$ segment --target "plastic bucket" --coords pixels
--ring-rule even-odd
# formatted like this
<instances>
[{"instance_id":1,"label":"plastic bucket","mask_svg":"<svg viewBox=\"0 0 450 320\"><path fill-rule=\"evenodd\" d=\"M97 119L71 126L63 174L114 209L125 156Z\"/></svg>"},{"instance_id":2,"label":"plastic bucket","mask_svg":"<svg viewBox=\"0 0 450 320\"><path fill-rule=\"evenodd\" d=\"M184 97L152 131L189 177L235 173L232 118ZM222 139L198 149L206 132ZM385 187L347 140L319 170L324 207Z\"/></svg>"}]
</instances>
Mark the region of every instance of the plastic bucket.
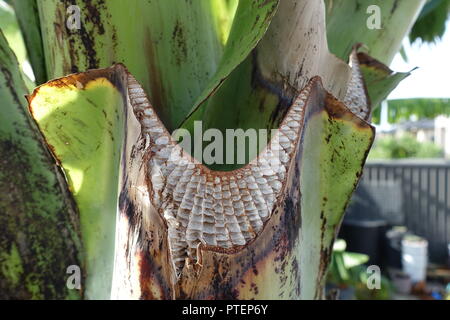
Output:
<instances>
[{"instance_id":1,"label":"plastic bucket","mask_svg":"<svg viewBox=\"0 0 450 320\"><path fill-rule=\"evenodd\" d=\"M396 226L387 231L384 236L383 249L384 257L383 257L387 267L398 269L402 269L402 240L407 234L407 228L402 226Z\"/></svg>"},{"instance_id":2,"label":"plastic bucket","mask_svg":"<svg viewBox=\"0 0 450 320\"><path fill-rule=\"evenodd\" d=\"M418 282L426 280L426 273L428 261L428 243L425 239L417 237L405 237L402 241L402 261L403 271L408 274L413 282Z\"/></svg>"}]
</instances>

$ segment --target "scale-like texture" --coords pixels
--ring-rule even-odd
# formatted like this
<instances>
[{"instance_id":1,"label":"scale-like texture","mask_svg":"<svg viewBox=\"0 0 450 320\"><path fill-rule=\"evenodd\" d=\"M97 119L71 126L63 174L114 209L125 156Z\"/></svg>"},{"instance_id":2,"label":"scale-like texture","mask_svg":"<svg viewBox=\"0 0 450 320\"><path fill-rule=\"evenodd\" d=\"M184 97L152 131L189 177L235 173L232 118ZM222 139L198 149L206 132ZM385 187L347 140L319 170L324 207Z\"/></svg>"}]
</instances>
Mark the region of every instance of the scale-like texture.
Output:
<instances>
[{"instance_id":1,"label":"scale-like texture","mask_svg":"<svg viewBox=\"0 0 450 320\"><path fill-rule=\"evenodd\" d=\"M171 255L178 271L184 266L187 258L197 262L197 249L200 244L220 250L235 249L245 245L255 238L262 230L265 222L269 219L277 201L282 193L287 170L293 157L302 124L304 106L309 95L311 83L303 89L294 102L280 126L265 149L256 158L243 168L228 172L212 171L193 158L176 143L159 119L141 87L133 77L129 74L129 96L135 112L142 126L142 133L147 140L148 160L148 179L152 202L167 223Z\"/></svg>"},{"instance_id":2,"label":"scale-like texture","mask_svg":"<svg viewBox=\"0 0 450 320\"><path fill-rule=\"evenodd\" d=\"M357 51L359 46L357 45L350 56L350 60L349 62L352 69L352 75L347 90L347 92L343 101L346 106L356 115L362 119L367 120L370 118L371 108L370 102L368 96L360 66L358 58Z\"/></svg>"}]
</instances>

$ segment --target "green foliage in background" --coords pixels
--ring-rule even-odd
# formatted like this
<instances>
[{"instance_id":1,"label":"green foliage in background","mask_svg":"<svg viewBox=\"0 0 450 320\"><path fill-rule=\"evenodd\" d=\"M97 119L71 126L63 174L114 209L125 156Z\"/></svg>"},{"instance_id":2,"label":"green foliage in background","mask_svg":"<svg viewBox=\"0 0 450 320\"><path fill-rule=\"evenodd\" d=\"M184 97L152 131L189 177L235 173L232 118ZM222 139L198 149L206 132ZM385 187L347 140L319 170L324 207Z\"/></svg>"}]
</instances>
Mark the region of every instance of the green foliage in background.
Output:
<instances>
[{"instance_id":1,"label":"green foliage in background","mask_svg":"<svg viewBox=\"0 0 450 320\"><path fill-rule=\"evenodd\" d=\"M392 286L388 279L384 276L381 276L381 288L376 290L368 289L367 282L371 273L367 273L367 263L369 259L367 255L359 253L351 252L346 251L346 242L342 239L337 239L334 245L330 267L327 279L327 284L331 287L336 287L341 290L349 288L354 288L355 290L353 298L360 300L383 300L390 299L392 290Z\"/></svg>"},{"instance_id":2,"label":"green foliage in background","mask_svg":"<svg viewBox=\"0 0 450 320\"><path fill-rule=\"evenodd\" d=\"M381 275L380 282L380 289L369 289L367 286L367 281L370 274L367 273L367 266L360 266L355 268L355 272L357 272L359 281L355 285L355 296L357 300L387 300L391 299L392 294L393 290L393 286L389 280L386 276Z\"/></svg>"},{"instance_id":3,"label":"green foliage in background","mask_svg":"<svg viewBox=\"0 0 450 320\"><path fill-rule=\"evenodd\" d=\"M369 159L388 159L411 158L438 158L443 156L443 150L435 144L428 142L423 143L419 142L410 134L405 134L400 137L385 137L376 139L375 143L369 155Z\"/></svg>"},{"instance_id":4,"label":"green foliage in background","mask_svg":"<svg viewBox=\"0 0 450 320\"><path fill-rule=\"evenodd\" d=\"M450 98L420 98L416 99L401 99L388 101L388 123L397 123L403 120L408 120L412 117L419 119L431 119L441 115L445 115L450 116ZM373 122L379 124L380 122L380 115L381 109L379 108L373 112Z\"/></svg>"},{"instance_id":5,"label":"green foliage in background","mask_svg":"<svg viewBox=\"0 0 450 320\"><path fill-rule=\"evenodd\" d=\"M450 0L430 0L424 7L421 12L418 19L414 25L409 36L411 43L419 39L423 42L433 43L442 37L445 32L447 19L448 19L450 11Z\"/></svg>"}]
</instances>

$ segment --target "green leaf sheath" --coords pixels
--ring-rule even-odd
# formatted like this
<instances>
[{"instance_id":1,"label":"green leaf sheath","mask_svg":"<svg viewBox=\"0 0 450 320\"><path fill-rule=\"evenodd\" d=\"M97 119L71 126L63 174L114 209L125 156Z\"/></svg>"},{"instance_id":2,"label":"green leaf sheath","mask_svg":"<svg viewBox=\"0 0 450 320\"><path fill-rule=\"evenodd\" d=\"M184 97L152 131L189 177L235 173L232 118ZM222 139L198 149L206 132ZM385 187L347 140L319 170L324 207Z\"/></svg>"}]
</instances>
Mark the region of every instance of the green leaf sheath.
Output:
<instances>
[{"instance_id":1,"label":"green leaf sheath","mask_svg":"<svg viewBox=\"0 0 450 320\"><path fill-rule=\"evenodd\" d=\"M311 99L318 101L305 113L305 127L302 134L302 143L299 150L301 157L299 162L300 172L301 216L300 243L300 254L301 258L299 268L304 276L314 275L314 279L303 281L302 289L302 298L306 299L321 298L323 293L320 289L324 283L335 237L342 220L346 207L362 173L363 166L374 139L375 131L373 127L350 112L345 106L323 90L320 84Z\"/></svg>"},{"instance_id":2,"label":"green leaf sheath","mask_svg":"<svg viewBox=\"0 0 450 320\"><path fill-rule=\"evenodd\" d=\"M223 56L220 61L219 68L213 77L208 83L206 87L196 101L190 113L190 115L197 110L202 103L217 90L217 89L236 67L241 64L251 51L257 44L265 33L276 11L279 0L273 0L265 1L259 0L257 1L241 1L238 6L228 40L225 47Z\"/></svg>"},{"instance_id":3,"label":"green leaf sheath","mask_svg":"<svg viewBox=\"0 0 450 320\"><path fill-rule=\"evenodd\" d=\"M40 85L48 80L47 73L45 66L45 59L42 40L38 10L36 0L29 0L25 1L21 0L13 0L12 2L24 40L28 57L34 73L36 85Z\"/></svg>"},{"instance_id":4,"label":"green leaf sheath","mask_svg":"<svg viewBox=\"0 0 450 320\"><path fill-rule=\"evenodd\" d=\"M325 0L326 5L327 25L327 35L330 51L338 57L346 61L353 47L357 43L362 43L369 49L368 54L386 64L389 65L397 52L400 50L403 39L409 32L426 1L427 0L385 0L381 1L365 0L347 1L349 0ZM380 10L380 15L381 29L372 29L368 28L368 21L375 12L367 9L375 4Z\"/></svg>"},{"instance_id":5,"label":"green leaf sheath","mask_svg":"<svg viewBox=\"0 0 450 320\"><path fill-rule=\"evenodd\" d=\"M23 35L20 29L18 20L18 16L13 8L10 4L3 2L0 6L0 27L11 49L14 53L17 59L23 80L24 80L29 92L33 89L36 85L23 71L28 59L27 54L26 46Z\"/></svg>"},{"instance_id":6,"label":"green leaf sheath","mask_svg":"<svg viewBox=\"0 0 450 320\"><path fill-rule=\"evenodd\" d=\"M343 0L326 0L327 28L327 37L330 51L341 59L346 60L355 44L361 43L367 52L358 54L362 73L373 110L377 109L379 105L400 82L411 73L395 73L387 67L400 49L404 38L409 32L426 1L422 0L387 0L375 3L370 0L347 1ZM379 8L381 29L370 29L367 22L376 12L368 9L375 4Z\"/></svg>"},{"instance_id":7,"label":"green leaf sheath","mask_svg":"<svg viewBox=\"0 0 450 320\"><path fill-rule=\"evenodd\" d=\"M398 85L402 81L410 75L410 72L395 72L391 70L386 66L380 62L366 54L361 52L362 53L358 53L358 58L362 75L364 79L367 90L372 107L372 110L376 110L379 106Z\"/></svg>"},{"instance_id":8,"label":"green leaf sheath","mask_svg":"<svg viewBox=\"0 0 450 320\"><path fill-rule=\"evenodd\" d=\"M227 42L233 21L236 10L240 0L210 0L212 8L212 12L215 19L218 36L220 40L223 45Z\"/></svg>"},{"instance_id":9,"label":"green leaf sheath","mask_svg":"<svg viewBox=\"0 0 450 320\"><path fill-rule=\"evenodd\" d=\"M110 299L113 272L118 199L119 167L126 133L125 125L126 87L124 79L124 68L120 65L111 68L86 72L51 81L37 88L29 100L32 114L56 158L61 164L66 174L70 188L80 211L81 232L84 246L87 266L86 295L88 299Z\"/></svg>"},{"instance_id":10,"label":"green leaf sheath","mask_svg":"<svg viewBox=\"0 0 450 320\"><path fill-rule=\"evenodd\" d=\"M61 77L67 74L94 68L105 68L114 63L124 63L143 87L169 130L174 129L185 117L209 80L216 72L222 52L222 48L215 25L210 0L185 1L175 0L109 0L77 1L80 11L80 30L69 30L65 24L70 16L66 9L75 2L67 0L38 0L38 4L47 70L49 78Z\"/></svg>"},{"instance_id":11,"label":"green leaf sheath","mask_svg":"<svg viewBox=\"0 0 450 320\"><path fill-rule=\"evenodd\" d=\"M26 55L26 50L17 19L17 15L12 7L7 4L3 3L0 7L0 28L9 45L11 49L14 53L16 57L20 66L27 59Z\"/></svg>"},{"instance_id":12,"label":"green leaf sheath","mask_svg":"<svg viewBox=\"0 0 450 320\"><path fill-rule=\"evenodd\" d=\"M2 33L0 31L0 299L60 299L81 298L82 291L68 289L65 284L69 276L66 272L68 266L77 265L83 270L78 218L74 203L69 193L63 174L52 157L30 117L24 95L28 92L21 77L18 64Z\"/></svg>"}]
</instances>

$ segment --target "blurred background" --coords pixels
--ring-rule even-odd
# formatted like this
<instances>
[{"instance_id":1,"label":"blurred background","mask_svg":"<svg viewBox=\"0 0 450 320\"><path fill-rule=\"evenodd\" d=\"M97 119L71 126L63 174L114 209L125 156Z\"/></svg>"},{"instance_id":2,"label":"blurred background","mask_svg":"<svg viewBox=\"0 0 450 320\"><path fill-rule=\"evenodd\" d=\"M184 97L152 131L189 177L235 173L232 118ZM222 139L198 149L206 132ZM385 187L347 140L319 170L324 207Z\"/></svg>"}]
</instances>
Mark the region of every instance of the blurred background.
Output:
<instances>
[{"instance_id":1,"label":"blurred background","mask_svg":"<svg viewBox=\"0 0 450 320\"><path fill-rule=\"evenodd\" d=\"M448 79L450 72L450 38L449 1L436 0L428 3L424 8L409 37L404 40L402 51L395 58L390 68L396 71L413 71L411 76L402 82L390 95L375 112L373 116L377 131L376 140L364 170L364 174L348 208L334 252L329 278L330 288L340 288L340 299L449 299L450 295L450 109L450 83ZM366 281L371 274L366 271L369 265L378 265L383 275L381 290L368 290Z\"/></svg>"}]
</instances>

